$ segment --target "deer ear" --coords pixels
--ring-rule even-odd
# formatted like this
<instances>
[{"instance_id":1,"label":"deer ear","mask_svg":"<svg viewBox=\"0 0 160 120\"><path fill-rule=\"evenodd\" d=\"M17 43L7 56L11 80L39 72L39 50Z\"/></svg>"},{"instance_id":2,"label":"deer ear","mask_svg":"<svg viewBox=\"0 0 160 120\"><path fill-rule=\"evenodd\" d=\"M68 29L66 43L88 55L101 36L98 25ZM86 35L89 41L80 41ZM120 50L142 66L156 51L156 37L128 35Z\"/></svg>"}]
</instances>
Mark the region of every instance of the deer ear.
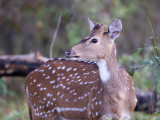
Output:
<instances>
[{"instance_id":1,"label":"deer ear","mask_svg":"<svg viewBox=\"0 0 160 120\"><path fill-rule=\"evenodd\" d=\"M114 41L118 36L119 38L120 33L122 30L122 24L120 19L119 18L115 18L109 26L109 28L108 35L109 35L111 40Z\"/></svg>"},{"instance_id":2,"label":"deer ear","mask_svg":"<svg viewBox=\"0 0 160 120\"><path fill-rule=\"evenodd\" d=\"M91 31L92 31L96 23L89 18L88 19L90 30Z\"/></svg>"}]
</instances>

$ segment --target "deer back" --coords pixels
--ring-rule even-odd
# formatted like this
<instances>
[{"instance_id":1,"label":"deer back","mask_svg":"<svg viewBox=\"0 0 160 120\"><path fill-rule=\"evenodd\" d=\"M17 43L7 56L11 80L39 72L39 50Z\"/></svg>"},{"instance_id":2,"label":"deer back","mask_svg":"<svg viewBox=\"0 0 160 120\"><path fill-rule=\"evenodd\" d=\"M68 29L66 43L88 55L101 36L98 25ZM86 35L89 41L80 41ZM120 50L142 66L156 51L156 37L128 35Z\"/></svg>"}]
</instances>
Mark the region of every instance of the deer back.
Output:
<instances>
[{"instance_id":1,"label":"deer back","mask_svg":"<svg viewBox=\"0 0 160 120\"><path fill-rule=\"evenodd\" d=\"M102 102L103 98L102 97L103 89L101 81L99 77L98 70L98 66L93 62L87 61L89 62L79 61L72 61L63 59L59 60L58 59L54 59L39 67L29 74L26 79L25 85L28 102L31 109L33 115L41 118L45 118L48 116L54 116L58 112L62 117L70 119L75 119L73 118L81 119L88 118L88 116L97 117L97 119L100 115L102 110ZM78 118L76 117L79 116Z\"/></svg>"}]
</instances>

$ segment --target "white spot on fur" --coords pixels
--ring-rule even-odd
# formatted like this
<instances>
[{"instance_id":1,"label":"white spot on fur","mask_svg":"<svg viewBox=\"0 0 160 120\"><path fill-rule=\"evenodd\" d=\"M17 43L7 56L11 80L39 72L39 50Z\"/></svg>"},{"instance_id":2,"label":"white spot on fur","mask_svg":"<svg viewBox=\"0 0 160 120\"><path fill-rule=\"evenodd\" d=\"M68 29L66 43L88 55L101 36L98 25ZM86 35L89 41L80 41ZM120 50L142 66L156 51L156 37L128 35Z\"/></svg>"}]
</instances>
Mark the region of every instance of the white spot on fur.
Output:
<instances>
[{"instance_id":1,"label":"white spot on fur","mask_svg":"<svg viewBox=\"0 0 160 120\"><path fill-rule=\"evenodd\" d=\"M77 76L77 78L80 78L80 76Z\"/></svg>"},{"instance_id":2,"label":"white spot on fur","mask_svg":"<svg viewBox=\"0 0 160 120\"><path fill-rule=\"evenodd\" d=\"M53 109L52 110L53 113L56 109L60 114L60 112L67 111L75 111L82 112L86 110L87 108L86 107L80 108L64 108L56 107Z\"/></svg>"},{"instance_id":3,"label":"white spot on fur","mask_svg":"<svg viewBox=\"0 0 160 120\"><path fill-rule=\"evenodd\" d=\"M45 79L49 79L50 77L51 76L47 76L46 78L45 76Z\"/></svg>"},{"instance_id":4,"label":"white spot on fur","mask_svg":"<svg viewBox=\"0 0 160 120\"><path fill-rule=\"evenodd\" d=\"M47 97L52 97L52 94L48 93L47 92Z\"/></svg>"},{"instance_id":5,"label":"white spot on fur","mask_svg":"<svg viewBox=\"0 0 160 120\"><path fill-rule=\"evenodd\" d=\"M62 74L59 75L64 76L63 72Z\"/></svg>"},{"instance_id":6,"label":"white spot on fur","mask_svg":"<svg viewBox=\"0 0 160 120\"><path fill-rule=\"evenodd\" d=\"M77 69L78 68L74 68L73 71L76 71Z\"/></svg>"},{"instance_id":7,"label":"white spot on fur","mask_svg":"<svg viewBox=\"0 0 160 120\"><path fill-rule=\"evenodd\" d=\"M57 67L57 69L61 69L61 67Z\"/></svg>"},{"instance_id":8,"label":"white spot on fur","mask_svg":"<svg viewBox=\"0 0 160 120\"><path fill-rule=\"evenodd\" d=\"M40 90L46 90L46 88L40 88Z\"/></svg>"},{"instance_id":9,"label":"white spot on fur","mask_svg":"<svg viewBox=\"0 0 160 120\"><path fill-rule=\"evenodd\" d=\"M50 84L54 84L55 83L54 79L53 81L50 81Z\"/></svg>"},{"instance_id":10,"label":"white spot on fur","mask_svg":"<svg viewBox=\"0 0 160 120\"><path fill-rule=\"evenodd\" d=\"M44 101L46 101L46 98L43 98Z\"/></svg>"},{"instance_id":11,"label":"white spot on fur","mask_svg":"<svg viewBox=\"0 0 160 120\"><path fill-rule=\"evenodd\" d=\"M42 84L37 84L37 87L40 87L41 85Z\"/></svg>"},{"instance_id":12,"label":"white spot on fur","mask_svg":"<svg viewBox=\"0 0 160 120\"><path fill-rule=\"evenodd\" d=\"M101 60L98 61L97 64L99 68L100 77L102 81L103 82L107 82L110 78L110 74L107 67L106 61L101 59Z\"/></svg>"},{"instance_id":13,"label":"white spot on fur","mask_svg":"<svg viewBox=\"0 0 160 120\"><path fill-rule=\"evenodd\" d=\"M62 66L62 70L66 69L65 68L65 66Z\"/></svg>"},{"instance_id":14,"label":"white spot on fur","mask_svg":"<svg viewBox=\"0 0 160 120\"><path fill-rule=\"evenodd\" d=\"M75 76L79 74L77 73L75 73Z\"/></svg>"},{"instance_id":15,"label":"white spot on fur","mask_svg":"<svg viewBox=\"0 0 160 120\"><path fill-rule=\"evenodd\" d=\"M70 74L69 77L72 77L74 75Z\"/></svg>"},{"instance_id":16,"label":"white spot on fur","mask_svg":"<svg viewBox=\"0 0 160 120\"><path fill-rule=\"evenodd\" d=\"M58 92L57 95L60 95L60 92Z\"/></svg>"},{"instance_id":17,"label":"white spot on fur","mask_svg":"<svg viewBox=\"0 0 160 120\"><path fill-rule=\"evenodd\" d=\"M67 72L71 70L73 68L71 67L70 67L66 69Z\"/></svg>"},{"instance_id":18,"label":"white spot on fur","mask_svg":"<svg viewBox=\"0 0 160 120\"><path fill-rule=\"evenodd\" d=\"M51 66L47 69L51 70L53 68Z\"/></svg>"},{"instance_id":19,"label":"white spot on fur","mask_svg":"<svg viewBox=\"0 0 160 120\"><path fill-rule=\"evenodd\" d=\"M55 68L52 72L53 75L55 72Z\"/></svg>"},{"instance_id":20,"label":"white spot on fur","mask_svg":"<svg viewBox=\"0 0 160 120\"><path fill-rule=\"evenodd\" d=\"M53 101L56 101L56 98L53 98Z\"/></svg>"},{"instance_id":21,"label":"white spot on fur","mask_svg":"<svg viewBox=\"0 0 160 120\"><path fill-rule=\"evenodd\" d=\"M36 80L35 78L33 82L36 82Z\"/></svg>"}]
</instances>

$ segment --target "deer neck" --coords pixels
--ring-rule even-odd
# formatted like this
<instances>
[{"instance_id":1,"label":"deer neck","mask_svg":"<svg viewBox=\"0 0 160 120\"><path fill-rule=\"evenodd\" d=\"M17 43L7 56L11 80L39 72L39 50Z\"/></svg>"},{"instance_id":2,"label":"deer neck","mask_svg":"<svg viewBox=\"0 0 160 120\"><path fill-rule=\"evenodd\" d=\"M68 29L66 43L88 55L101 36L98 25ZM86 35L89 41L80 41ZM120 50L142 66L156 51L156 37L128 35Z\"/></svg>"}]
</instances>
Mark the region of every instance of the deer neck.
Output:
<instances>
[{"instance_id":1,"label":"deer neck","mask_svg":"<svg viewBox=\"0 0 160 120\"><path fill-rule=\"evenodd\" d=\"M97 62L98 68L99 66L99 71L100 77L103 83L104 82L105 83L106 82L112 79L110 78L115 75L113 74L117 74L115 73L117 69L117 61L116 50L116 46L114 45L109 56L105 59L101 59Z\"/></svg>"}]
</instances>

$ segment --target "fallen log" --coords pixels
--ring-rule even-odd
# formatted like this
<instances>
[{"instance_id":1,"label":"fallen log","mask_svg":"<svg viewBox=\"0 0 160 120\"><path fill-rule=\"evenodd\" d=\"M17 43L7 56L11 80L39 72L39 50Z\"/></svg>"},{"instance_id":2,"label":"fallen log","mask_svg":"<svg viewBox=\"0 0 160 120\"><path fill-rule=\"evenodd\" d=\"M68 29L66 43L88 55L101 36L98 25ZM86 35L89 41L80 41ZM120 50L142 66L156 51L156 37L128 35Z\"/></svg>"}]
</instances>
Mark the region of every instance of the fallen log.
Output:
<instances>
[{"instance_id":1,"label":"fallen log","mask_svg":"<svg viewBox=\"0 0 160 120\"><path fill-rule=\"evenodd\" d=\"M37 67L44 63L45 62L49 60L48 58L41 56L42 55L38 52L34 53L32 53L24 55L8 55L0 56L0 77L3 76L26 76L26 75Z\"/></svg>"},{"instance_id":2,"label":"fallen log","mask_svg":"<svg viewBox=\"0 0 160 120\"><path fill-rule=\"evenodd\" d=\"M138 89L136 89L136 93L137 99L138 100L137 103L135 110L136 111L140 111L152 114L153 113L154 113L156 109L157 111L158 106L156 105L157 103L156 102L155 93L153 92L146 92L142 90ZM158 95L157 97L159 97Z\"/></svg>"},{"instance_id":3,"label":"fallen log","mask_svg":"<svg viewBox=\"0 0 160 120\"><path fill-rule=\"evenodd\" d=\"M0 56L0 77L5 76L23 76L25 77L28 73L32 71L39 66L43 64L49 60L49 58L44 57L38 52L34 53L32 53L24 55L10 55ZM141 90L137 89L136 88L136 93L138 101L136 106L135 111L142 111L148 113L154 113L157 108L158 108L156 104L155 95L153 92L145 92ZM157 97L156 99L158 99Z\"/></svg>"}]
</instances>

